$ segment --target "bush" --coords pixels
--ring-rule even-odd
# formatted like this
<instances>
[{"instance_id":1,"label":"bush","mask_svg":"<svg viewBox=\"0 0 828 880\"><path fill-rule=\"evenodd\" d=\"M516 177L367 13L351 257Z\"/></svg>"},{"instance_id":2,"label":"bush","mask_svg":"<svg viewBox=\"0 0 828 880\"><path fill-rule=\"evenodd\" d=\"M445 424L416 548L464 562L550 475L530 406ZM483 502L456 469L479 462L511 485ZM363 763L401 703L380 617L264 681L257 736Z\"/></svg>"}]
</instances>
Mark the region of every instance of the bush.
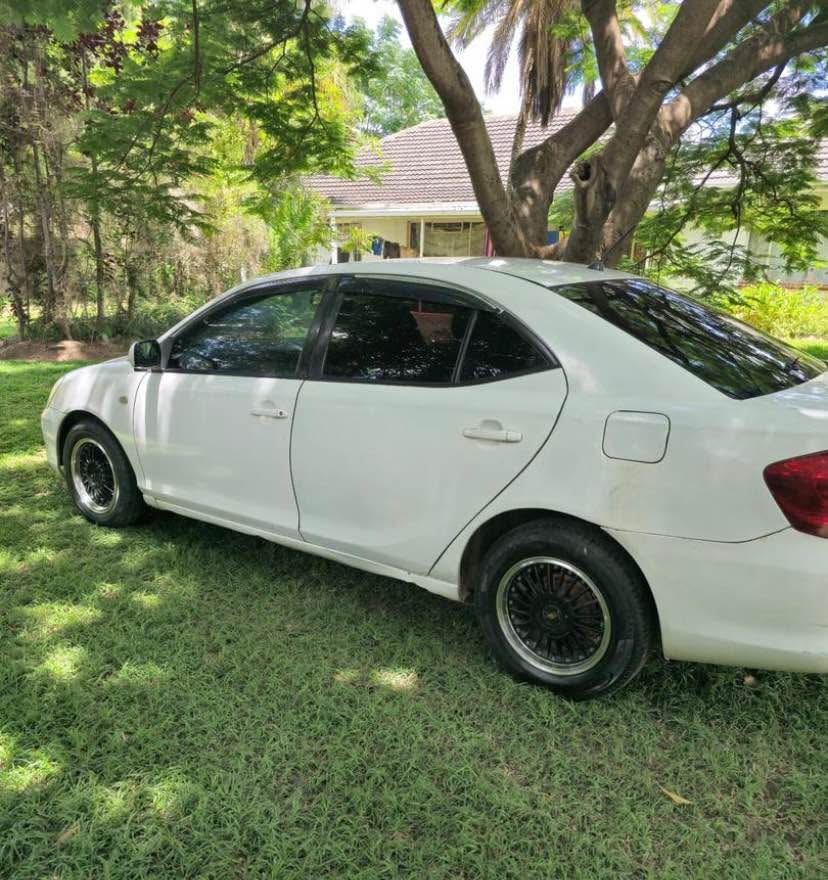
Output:
<instances>
[{"instance_id":1,"label":"bush","mask_svg":"<svg viewBox=\"0 0 828 880\"><path fill-rule=\"evenodd\" d=\"M769 283L762 283L742 288L739 299L724 304L725 308L736 317L757 328L778 337L800 337L807 336L828 337L828 298L812 287L788 289Z\"/></svg>"},{"instance_id":2,"label":"bush","mask_svg":"<svg viewBox=\"0 0 828 880\"><path fill-rule=\"evenodd\" d=\"M106 316L99 333L96 329L96 321L94 316L77 315L72 318L72 333L74 338L81 340L122 338L132 340L155 338L173 326L204 303L205 297L191 295L151 301L142 300L137 303L134 314L129 321L124 313ZM57 342L61 336L59 328L53 324L46 327L40 319L33 319L28 328L28 337L34 341Z\"/></svg>"}]
</instances>

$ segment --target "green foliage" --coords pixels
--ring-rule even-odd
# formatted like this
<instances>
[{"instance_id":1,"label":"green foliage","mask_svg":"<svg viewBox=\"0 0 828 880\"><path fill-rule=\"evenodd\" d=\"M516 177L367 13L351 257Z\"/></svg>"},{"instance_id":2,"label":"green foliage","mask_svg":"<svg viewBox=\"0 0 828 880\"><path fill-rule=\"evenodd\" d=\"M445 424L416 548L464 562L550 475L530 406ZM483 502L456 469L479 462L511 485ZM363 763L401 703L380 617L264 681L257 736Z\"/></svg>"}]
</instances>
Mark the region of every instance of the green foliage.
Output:
<instances>
[{"instance_id":1,"label":"green foliage","mask_svg":"<svg viewBox=\"0 0 828 880\"><path fill-rule=\"evenodd\" d=\"M296 181L284 180L280 185L263 189L248 201L246 209L265 222L269 237L269 250L263 265L269 272L305 265L312 261L318 248L330 246L331 229L327 214L327 205L319 196L305 189Z\"/></svg>"},{"instance_id":2,"label":"green foliage","mask_svg":"<svg viewBox=\"0 0 828 880\"><path fill-rule=\"evenodd\" d=\"M656 200L635 231L636 253L622 263L623 267L663 280L676 279L690 283L696 292L703 295L734 294L738 283L763 280L769 267L762 253L748 247L747 236L776 245L778 269L787 274L807 270L816 264L820 239L828 236L828 212L821 207L814 170L817 141L812 137L812 116L797 114L768 121L759 109L738 119L727 110L712 118L674 150ZM800 101L789 112L805 109ZM692 229L694 241L687 242Z\"/></svg>"},{"instance_id":3,"label":"green foliage","mask_svg":"<svg viewBox=\"0 0 828 880\"><path fill-rule=\"evenodd\" d=\"M342 245L343 249L354 256L358 256L370 250L373 236L368 230L356 225L352 225L348 230L347 235Z\"/></svg>"},{"instance_id":4,"label":"green foliage","mask_svg":"<svg viewBox=\"0 0 828 880\"><path fill-rule=\"evenodd\" d=\"M206 294L191 294L183 297L157 298L148 298L140 300L131 316L123 311L108 315L100 325L92 315L76 315L73 321L73 329L76 336L81 339L99 338L136 340L157 337L191 313L209 298ZM47 324L35 317L30 324L29 339L42 342L57 342L61 338L59 330L54 324Z\"/></svg>"},{"instance_id":5,"label":"green foliage","mask_svg":"<svg viewBox=\"0 0 828 880\"><path fill-rule=\"evenodd\" d=\"M738 299L730 299L723 303L733 315L753 326L777 337L828 337L828 297L814 288L787 289L770 283L761 283L740 289Z\"/></svg>"},{"instance_id":6,"label":"green foliage","mask_svg":"<svg viewBox=\"0 0 828 880\"><path fill-rule=\"evenodd\" d=\"M58 321L61 334L89 331L88 303L97 300L96 332L102 335L135 323L142 302L168 295L204 298L267 268L282 268L304 262L329 238L323 203L300 190L299 176L318 171L353 174L353 156L362 139L353 135L363 109L357 85L371 83L379 69L371 35L362 25L348 26L321 0L252 4L234 0L158 0L151 2L50 0L37 6L9 0L0 3L0 203L7 207L12 235L5 241L9 298L25 323L33 307L40 317L32 333L53 334L44 326ZM386 62L410 69L413 53L399 53L394 26L386 26L380 41ZM39 213L46 205L48 242Z\"/></svg>"},{"instance_id":7,"label":"green foliage","mask_svg":"<svg viewBox=\"0 0 828 880\"><path fill-rule=\"evenodd\" d=\"M399 40L400 25L386 15L379 23L372 37L370 46L376 60L376 71L363 82L364 112L360 127L366 134L377 137L383 137L428 119L442 117L444 113L442 103L424 73L413 49L401 47Z\"/></svg>"}]
</instances>

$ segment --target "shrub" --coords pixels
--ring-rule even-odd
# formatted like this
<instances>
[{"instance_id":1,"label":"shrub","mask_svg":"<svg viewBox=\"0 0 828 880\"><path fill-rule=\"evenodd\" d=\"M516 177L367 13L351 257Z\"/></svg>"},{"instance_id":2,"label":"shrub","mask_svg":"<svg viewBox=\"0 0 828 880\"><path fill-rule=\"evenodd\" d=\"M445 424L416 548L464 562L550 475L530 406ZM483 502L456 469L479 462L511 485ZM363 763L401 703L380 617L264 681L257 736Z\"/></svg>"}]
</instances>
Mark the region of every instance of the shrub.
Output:
<instances>
[{"instance_id":1,"label":"shrub","mask_svg":"<svg viewBox=\"0 0 828 880\"><path fill-rule=\"evenodd\" d=\"M139 300L131 319L124 313L108 315L100 328L100 332L96 332L96 321L93 315L75 315L72 320L72 334L75 339L86 340L103 337L108 339L119 338L133 340L155 338L173 326L205 302L205 296L188 295L155 300ZM60 329L55 325L46 325L38 318L29 323L28 337L34 341L55 342L60 339Z\"/></svg>"},{"instance_id":2,"label":"shrub","mask_svg":"<svg viewBox=\"0 0 828 880\"><path fill-rule=\"evenodd\" d=\"M761 283L742 288L739 299L724 304L725 308L736 317L757 328L778 337L800 337L807 336L828 337L828 298L812 287L789 289L770 283Z\"/></svg>"}]
</instances>

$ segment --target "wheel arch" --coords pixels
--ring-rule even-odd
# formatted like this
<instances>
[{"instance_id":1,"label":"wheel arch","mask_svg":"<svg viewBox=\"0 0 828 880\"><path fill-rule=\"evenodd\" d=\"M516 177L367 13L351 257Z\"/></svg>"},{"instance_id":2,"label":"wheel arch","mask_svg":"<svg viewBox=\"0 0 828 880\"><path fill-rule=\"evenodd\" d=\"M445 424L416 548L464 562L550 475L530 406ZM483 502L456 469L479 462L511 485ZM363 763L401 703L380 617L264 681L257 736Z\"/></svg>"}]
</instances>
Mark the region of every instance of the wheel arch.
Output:
<instances>
[{"instance_id":1,"label":"wheel arch","mask_svg":"<svg viewBox=\"0 0 828 880\"><path fill-rule=\"evenodd\" d=\"M643 571L629 551L599 526L586 520L554 510L541 508L522 508L501 512L477 527L465 545L460 562L458 587L460 601L467 603L472 598L480 564L486 549L495 541L516 527L541 519L557 520L563 525L569 523L587 527L598 532L620 552L639 575L649 594L653 617L659 637L661 632L660 618L653 591Z\"/></svg>"},{"instance_id":2,"label":"wheel arch","mask_svg":"<svg viewBox=\"0 0 828 880\"><path fill-rule=\"evenodd\" d=\"M124 455L127 461L131 464L130 459L116 435L104 421L93 413L85 410L73 410L66 414L60 424L58 431L56 445L59 464L63 467L63 454L67 437L71 429L77 424L84 421L90 421L94 422L107 431Z\"/></svg>"}]
</instances>

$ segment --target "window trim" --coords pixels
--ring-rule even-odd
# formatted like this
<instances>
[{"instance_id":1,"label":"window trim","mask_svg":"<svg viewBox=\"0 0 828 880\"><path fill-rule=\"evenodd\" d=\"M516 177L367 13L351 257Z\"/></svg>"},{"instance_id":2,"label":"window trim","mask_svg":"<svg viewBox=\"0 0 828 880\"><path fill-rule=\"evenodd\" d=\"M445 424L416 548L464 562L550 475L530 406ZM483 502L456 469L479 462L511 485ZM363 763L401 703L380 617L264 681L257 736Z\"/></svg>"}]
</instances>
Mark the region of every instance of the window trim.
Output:
<instances>
[{"instance_id":1,"label":"window trim","mask_svg":"<svg viewBox=\"0 0 828 880\"><path fill-rule=\"evenodd\" d=\"M389 387L421 387L439 389L456 388L500 382L561 368L561 364L547 344L513 314L502 307L494 304L476 292L437 280L416 276L355 272L338 275L332 286L311 356L307 379L315 381ZM448 303L470 309L471 313L450 380L446 382L432 382L405 380L393 381L373 381L361 378L326 376L323 371L328 346L344 295L347 291L347 282L354 280L395 281L418 287L441 288L446 291L445 298L439 293L431 301ZM518 371L508 375L459 381L472 330L481 311L494 314L540 353L546 363L541 367ZM401 298L417 298L401 291L382 292L366 290L369 295L395 296Z\"/></svg>"},{"instance_id":2,"label":"window trim","mask_svg":"<svg viewBox=\"0 0 828 880\"><path fill-rule=\"evenodd\" d=\"M219 301L213 306L188 320L175 334L164 341L161 371L176 374L205 376L286 379L307 379L310 360L319 332L320 327L335 276L326 275L254 283ZM312 286L318 278L321 297L307 332L295 371L291 374L273 372L265 373L239 370L219 371L190 370L169 365L173 348L177 340L195 327L209 320L211 316L238 305L276 295L287 295Z\"/></svg>"}]
</instances>

